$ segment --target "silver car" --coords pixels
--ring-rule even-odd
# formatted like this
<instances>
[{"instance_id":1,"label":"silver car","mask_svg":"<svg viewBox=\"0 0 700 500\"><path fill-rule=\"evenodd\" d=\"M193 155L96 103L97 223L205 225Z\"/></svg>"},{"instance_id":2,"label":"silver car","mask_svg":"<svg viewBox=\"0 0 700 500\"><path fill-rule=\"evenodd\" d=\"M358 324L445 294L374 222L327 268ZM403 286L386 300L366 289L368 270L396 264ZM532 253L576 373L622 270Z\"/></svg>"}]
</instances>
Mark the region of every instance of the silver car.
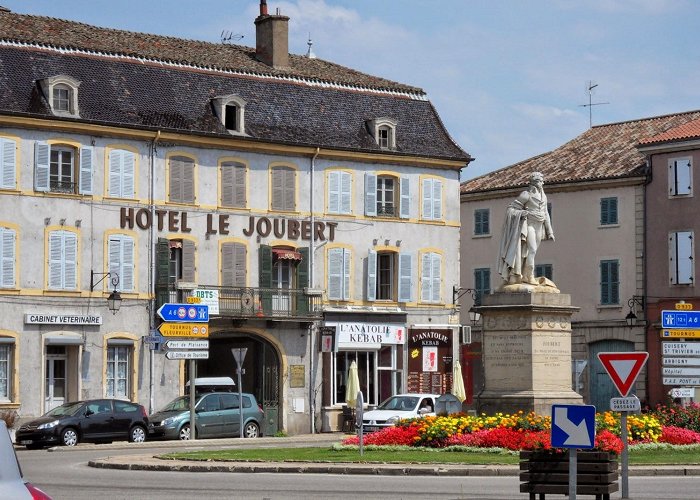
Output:
<instances>
[{"instance_id":1,"label":"silver car","mask_svg":"<svg viewBox=\"0 0 700 500\"><path fill-rule=\"evenodd\" d=\"M15 451L4 420L0 420L0 497L4 499L22 500L21 499L51 500L51 498L42 491L23 479L21 469L16 456Z\"/></svg>"}]
</instances>

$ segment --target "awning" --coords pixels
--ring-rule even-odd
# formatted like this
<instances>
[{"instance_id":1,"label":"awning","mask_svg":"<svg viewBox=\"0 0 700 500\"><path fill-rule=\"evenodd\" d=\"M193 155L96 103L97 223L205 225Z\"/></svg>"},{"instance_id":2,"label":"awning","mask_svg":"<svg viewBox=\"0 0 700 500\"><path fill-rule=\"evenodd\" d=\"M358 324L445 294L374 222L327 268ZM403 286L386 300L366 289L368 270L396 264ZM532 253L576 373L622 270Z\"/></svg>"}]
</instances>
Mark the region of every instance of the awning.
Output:
<instances>
[{"instance_id":1,"label":"awning","mask_svg":"<svg viewBox=\"0 0 700 500\"><path fill-rule=\"evenodd\" d=\"M44 336L44 340L45 344L49 345L77 345L85 343L82 335L69 332L54 332L56 333L51 333Z\"/></svg>"},{"instance_id":2,"label":"awning","mask_svg":"<svg viewBox=\"0 0 700 500\"><path fill-rule=\"evenodd\" d=\"M273 248L272 251L274 256L278 259L299 260L303 260L300 252L294 250Z\"/></svg>"}]
</instances>

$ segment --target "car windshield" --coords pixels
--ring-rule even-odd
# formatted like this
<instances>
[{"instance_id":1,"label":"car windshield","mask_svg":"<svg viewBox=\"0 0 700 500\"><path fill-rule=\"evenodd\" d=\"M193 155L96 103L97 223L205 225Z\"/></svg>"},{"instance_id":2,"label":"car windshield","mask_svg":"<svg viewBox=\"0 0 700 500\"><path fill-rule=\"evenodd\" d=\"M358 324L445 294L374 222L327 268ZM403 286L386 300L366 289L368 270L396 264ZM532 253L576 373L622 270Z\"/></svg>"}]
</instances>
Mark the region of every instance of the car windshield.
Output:
<instances>
[{"instance_id":1,"label":"car windshield","mask_svg":"<svg viewBox=\"0 0 700 500\"><path fill-rule=\"evenodd\" d=\"M162 411L183 411L189 409L189 396L183 396L177 398L173 400L160 410Z\"/></svg>"},{"instance_id":2,"label":"car windshield","mask_svg":"<svg viewBox=\"0 0 700 500\"><path fill-rule=\"evenodd\" d=\"M67 403L57 407L51 410L44 415L49 416L55 417L67 415L73 416L82 408L83 404L82 402L75 402L73 403Z\"/></svg>"},{"instance_id":3,"label":"car windshield","mask_svg":"<svg viewBox=\"0 0 700 500\"><path fill-rule=\"evenodd\" d=\"M404 396L393 396L383 402L377 409L382 410L410 411L414 410L418 402L418 397Z\"/></svg>"}]
</instances>

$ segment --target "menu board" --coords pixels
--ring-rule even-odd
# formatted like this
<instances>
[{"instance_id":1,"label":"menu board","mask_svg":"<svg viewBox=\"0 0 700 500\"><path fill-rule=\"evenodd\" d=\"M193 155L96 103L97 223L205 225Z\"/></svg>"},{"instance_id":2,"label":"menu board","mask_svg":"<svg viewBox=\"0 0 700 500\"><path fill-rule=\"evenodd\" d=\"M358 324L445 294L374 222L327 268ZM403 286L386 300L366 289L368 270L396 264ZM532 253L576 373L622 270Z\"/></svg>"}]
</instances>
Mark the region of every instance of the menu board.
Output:
<instances>
[{"instance_id":1,"label":"menu board","mask_svg":"<svg viewBox=\"0 0 700 500\"><path fill-rule=\"evenodd\" d=\"M407 383L408 392L445 394L452 389L452 329L413 328L409 330L408 341L408 372Z\"/></svg>"}]
</instances>

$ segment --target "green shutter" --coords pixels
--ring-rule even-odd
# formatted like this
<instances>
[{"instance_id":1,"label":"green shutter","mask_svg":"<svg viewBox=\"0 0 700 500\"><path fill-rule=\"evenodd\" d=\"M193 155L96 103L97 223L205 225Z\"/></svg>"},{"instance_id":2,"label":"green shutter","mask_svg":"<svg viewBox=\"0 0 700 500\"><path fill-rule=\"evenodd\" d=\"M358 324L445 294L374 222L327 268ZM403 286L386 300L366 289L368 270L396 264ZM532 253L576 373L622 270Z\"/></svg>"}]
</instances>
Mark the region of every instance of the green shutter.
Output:
<instances>
[{"instance_id":1,"label":"green shutter","mask_svg":"<svg viewBox=\"0 0 700 500\"><path fill-rule=\"evenodd\" d=\"M156 307L158 308L169 301L169 264L170 256L169 241L164 238L158 238L156 249L156 285L155 289L156 297Z\"/></svg>"},{"instance_id":2,"label":"green shutter","mask_svg":"<svg viewBox=\"0 0 700 500\"><path fill-rule=\"evenodd\" d=\"M309 248L300 248L298 250L302 257L296 267L297 288L302 290L309 286ZM309 298L305 295L301 294L297 296L297 314L307 314L309 311Z\"/></svg>"},{"instance_id":3,"label":"green shutter","mask_svg":"<svg viewBox=\"0 0 700 500\"><path fill-rule=\"evenodd\" d=\"M267 245L260 245L259 250L259 287L267 290L260 290L261 300L264 312L269 315L272 313L272 295L270 289L272 286L272 248Z\"/></svg>"}]
</instances>

